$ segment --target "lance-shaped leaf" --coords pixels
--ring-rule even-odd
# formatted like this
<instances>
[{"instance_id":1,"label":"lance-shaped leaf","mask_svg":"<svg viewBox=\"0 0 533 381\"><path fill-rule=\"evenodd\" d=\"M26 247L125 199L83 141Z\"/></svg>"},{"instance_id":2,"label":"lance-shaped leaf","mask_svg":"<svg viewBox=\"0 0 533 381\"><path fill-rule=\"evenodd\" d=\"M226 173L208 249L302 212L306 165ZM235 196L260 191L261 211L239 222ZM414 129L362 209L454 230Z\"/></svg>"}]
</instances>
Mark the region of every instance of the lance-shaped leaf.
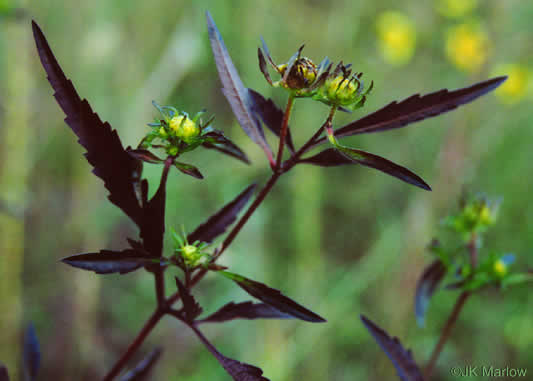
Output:
<instances>
[{"instance_id":1,"label":"lance-shaped leaf","mask_svg":"<svg viewBox=\"0 0 533 381\"><path fill-rule=\"evenodd\" d=\"M193 243L196 241L210 243L221 234L225 232L228 227L235 221L238 214L248 201L252 195L257 185L252 184L244 190L233 200L222 208L215 214L210 217L207 221L197 227L187 238L188 242Z\"/></svg>"},{"instance_id":2,"label":"lance-shaped leaf","mask_svg":"<svg viewBox=\"0 0 533 381\"><path fill-rule=\"evenodd\" d=\"M252 111L253 103L248 91L244 86L232 61L221 36L209 12L206 13L208 29L208 33L215 61L221 82L223 86L222 90L232 109L234 114L242 128L251 139L263 149L270 162L273 162L272 156L272 152L265 138L260 122Z\"/></svg>"},{"instance_id":3,"label":"lance-shaped leaf","mask_svg":"<svg viewBox=\"0 0 533 381\"><path fill-rule=\"evenodd\" d=\"M37 379L37 374L39 370L40 365L41 355L39 343L34 326L30 324L25 331L24 335L23 356L24 371L26 380L33 381Z\"/></svg>"},{"instance_id":4,"label":"lance-shaped leaf","mask_svg":"<svg viewBox=\"0 0 533 381\"><path fill-rule=\"evenodd\" d=\"M127 151L130 155L131 156L138 160L154 164L164 163L164 159L162 159L156 156L156 155L149 151L144 149L132 149L128 147Z\"/></svg>"},{"instance_id":5,"label":"lance-shaped leaf","mask_svg":"<svg viewBox=\"0 0 533 381\"><path fill-rule=\"evenodd\" d=\"M396 337L391 338L386 332L364 316L361 314L361 319L363 323L383 350L387 355L394 365L401 380L406 381L423 381L423 376L418 366L414 360L411 351L404 348L398 338Z\"/></svg>"},{"instance_id":6,"label":"lance-shaped leaf","mask_svg":"<svg viewBox=\"0 0 533 381\"><path fill-rule=\"evenodd\" d=\"M206 347L213 355L222 366L232 377L234 381L270 381L270 380L262 376L263 372L260 368L226 357L219 352L209 341L196 326L190 325L191 328Z\"/></svg>"},{"instance_id":7,"label":"lance-shaped leaf","mask_svg":"<svg viewBox=\"0 0 533 381\"><path fill-rule=\"evenodd\" d=\"M238 159L246 163L247 164L251 164L247 156L240 148L224 135L220 130L213 130L203 135L204 139L205 137L209 138L201 145L206 148L218 150L218 151Z\"/></svg>"},{"instance_id":8,"label":"lance-shaped leaf","mask_svg":"<svg viewBox=\"0 0 533 381\"><path fill-rule=\"evenodd\" d=\"M178 277L175 277L176 284L179 292L180 297L182 301L185 313L185 318L188 323L193 323L195 318L201 314L202 310L201 306L197 302L190 292L185 286L179 279Z\"/></svg>"},{"instance_id":9,"label":"lance-shaped leaf","mask_svg":"<svg viewBox=\"0 0 533 381\"><path fill-rule=\"evenodd\" d=\"M309 158L302 159L298 162L327 167L351 164L359 164L376 169L399 179L405 182L416 186L426 190L431 190L428 184L420 177L406 168L377 155L372 154L364 151L342 146L338 146L338 148L329 148Z\"/></svg>"},{"instance_id":10,"label":"lance-shaped leaf","mask_svg":"<svg viewBox=\"0 0 533 381\"><path fill-rule=\"evenodd\" d=\"M66 116L65 121L78 137L78 142L87 150L85 157L93 167L93 173L104 181L105 186L109 192L109 200L125 212L137 225L141 226L142 211L134 189L134 184L138 182L140 177L141 163L126 152L116 132L107 122L103 123L97 114L93 112L87 100L81 100L71 81L67 79L52 52L42 32L37 24L32 20L33 34L42 65L46 72L50 83L55 92L54 96Z\"/></svg>"},{"instance_id":11,"label":"lance-shaped leaf","mask_svg":"<svg viewBox=\"0 0 533 381\"><path fill-rule=\"evenodd\" d=\"M9 381L9 376L7 368L0 363L0 381Z\"/></svg>"},{"instance_id":12,"label":"lance-shaped leaf","mask_svg":"<svg viewBox=\"0 0 533 381\"><path fill-rule=\"evenodd\" d=\"M259 319L293 319L294 316L284 313L266 303L254 303L250 301L239 303L230 302L214 313L203 319L195 321L198 323L216 323L228 321L236 319L246 319L250 320Z\"/></svg>"},{"instance_id":13,"label":"lance-shaped leaf","mask_svg":"<svg viewBox=\"0 0 533 381\"><path fill-rule=\"evenodd\" d=\"M400 102L394 101L382 108L335 131L335 136L338 138L358 134L383 131L403 127L409 124L442 114L446 112L468 103L500 86L508 77L504 76L494 78L468 87L451 91L445 89L422 96L416 94ZM324 142L327 138L321 138L316 144Z\"/></svg>"},{"instance_id":14,"label":"lance-shaped leaf","mask_svg":"<svg viewBox=\"0 0 533 381\"><path fill-rule=\"evenodd\" d=\"M192 165L184 163L178 162L174 162L175 167L180 171L185 174L193 177L198 179L202 179L204 178L202 174L198 169L198 168Z\"/></svg>"},{"instance_id":15,"label":"lance-shaped leaf","mask_svg":"<svg viewBox=\"0 0 533 381\"><path fill-rule=\"evenodd\" d=\"M259 93L250 88L248 90L250 95L254 101L253 111L260 117L263 122L275 135L279 137L284 116L284 112L274 103L272 99L266 99ZM291 134L290 129L287 130L286 142L287 146L293 154L295 151L294 145Z\"/></svg>"},{"instance_id":16,"label":"lance-shaped leaf","mask_svg":"<svg viewBox=\"0 0 533 381\"><path fill-rule=\"evenodd\" d=\"M124 375L119 381L145 381L149 380L150 373L156 363L160 357L162 352L162 348L156 348L149 353L136 367Z\"/></svg>"},{"instance_id":17,"label":"lance-shaped leaf","mask_svg":"<svg viewBox=\"0 0 533 381\"><path fill-rule=\"evenodd\" d=\"M159 257L162 255L163 239L165 228L165 214L166 192L166 183L168 175L168 171L165 166L158 190L152 198L143 209L143 221L140 234L143 240L143 245L148 253L153 257Z\"/></svg>"},{"instance_id":18,"label":"lance-shaped leaf","mask_svg":"<svg viewBox=\"0 0 533 381\"><path fill-rule=\"evenodd\" d=\"M415 314L417 322L420 326L424 326L425 316L429 303L430 299L446 273L447 269L443 262L437 259L425 269L417 284L415 298Z\"/></svg>"},{"instance_id":19,"label":"lance-shaped leaf","mask_svg":"<svg viewBox=\"0 0 533 381\"><path fill-rule=\"evenodd\" d=\"M218 273L232 280L249 294L281 311L294 317L302 320L315 323L326 322L326 320L287 297L282 294L279 290L271 288L265 284L257 282L234 273L223 271L218 272Z\"/></svg>"},{"instance_id":20,"label":"lance-shaped leaf","mask_svg":"<svg viewBox=\"0 0 533 381\"><path fill-rule=\"evenodd\" d=\"M130 249L121 251L101 250L100 252L79 254L67 257L61 260L63 262L74 267L86 270L93 271L98 274L105 274L118 273L123 274L128 273L148 264L154 263L152 259L147 257L145 253Z\"/></svg>"}]
</instances>

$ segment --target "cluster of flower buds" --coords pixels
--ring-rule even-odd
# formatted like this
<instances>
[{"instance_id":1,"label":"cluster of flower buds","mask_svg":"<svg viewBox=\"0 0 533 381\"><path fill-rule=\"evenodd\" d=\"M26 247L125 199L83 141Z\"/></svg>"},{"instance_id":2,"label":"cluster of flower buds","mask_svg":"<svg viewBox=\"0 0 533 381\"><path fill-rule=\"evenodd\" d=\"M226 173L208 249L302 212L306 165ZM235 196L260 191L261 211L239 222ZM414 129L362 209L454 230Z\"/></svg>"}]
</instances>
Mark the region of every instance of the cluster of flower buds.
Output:
<instances>
[{"instance_id":1,"label":"cluster of flower buds","mask_svg":"<svg viewBox=\"0 0 533 381\"><path fill-rule=\"evenodd\" d=\"M457 215L451 216L444 222L455 231L465 234L466 238L471 232L484 232L489 227L494 224L497 218L500 200L491 200L482 195L479 195L468 201L463 201L461 209Z\"/></svg>"},{"instance_id":2,"label":"cluster of flower buds","mask_svg":"<svg viewBox=\"0 0 533 381\"><path fill-rule=\"evenodd\" d=\"M206 111L202 111L198 113L191 119L188 114L173 107L169 106L160 106L153 100L153 105L158 109L163 118L148 124L152 129L141 142L141 148L164 148L168 155L172 156L176 156L184 152L190 151L202 144L205 140L204 135L212 130L208 128L214 118L211 118L207 123L203 124L200 118Z\"/></svg>"},{"instance_id":3,"label":"cluster of flower buds","mask_svg":"<svg viewBox=\"0 0 533 381\"><path fill-rule=\"evenodd\" d=\"M312 60L301 55L304 46L302 45L287 63L278 65L273 60L266 44L263 39L263 50L258 49L259 67L268 83L275 87L282 87L288 90L293 97L309 97L333 107L341 108L352 111L363 106L367 96L373 87L373 81L365 91L361 78L363 73L352 73L351 65L344 65L341 61L332 72L332 64L326 56L317 67ZM267 68L267 61L282 78L275 83L271 78Z\"/></svg>"}]
</instances>

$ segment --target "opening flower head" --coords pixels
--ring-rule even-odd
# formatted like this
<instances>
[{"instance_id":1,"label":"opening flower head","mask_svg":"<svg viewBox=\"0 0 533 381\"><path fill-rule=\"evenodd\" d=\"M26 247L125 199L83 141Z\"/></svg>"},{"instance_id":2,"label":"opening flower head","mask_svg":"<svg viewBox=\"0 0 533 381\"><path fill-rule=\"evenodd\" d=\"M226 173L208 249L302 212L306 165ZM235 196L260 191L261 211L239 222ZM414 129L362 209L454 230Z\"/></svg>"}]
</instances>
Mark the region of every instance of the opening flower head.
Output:
<instances>
[{"instance_id":1,"label":"opening flower head","mask_svg":"<svg viewBox=\"0 0 533 381\"><path fill-rule=\"evenodd\" d=\"M291 57L287 63L277 65L272 58L264 40L262 40L264 54L260 47L258 50L259 66L268 83L275 87L282 87L290 91L294 97L308 97L313 95L316 89L322 85L326 79L331 69L331 63L327 57L317 66L312 60L301 55L304 45L301 46L295 54ZM267 60L281 77L280 81L274 82L271 78L267 68Z\"/></svg>"},{"instance_id":2,"label":"opening flower head","mask_svg":"<svg viewBox=\"0 0 533 381\"><path fill-rule=\"evenodd\" d=\"M343 107L352 111L363 106L366 100L366 97L373 88L373 80L369 86L365 91L362 79L363 73L352 73L351 64L345 65L341 61L332 73L328 75L323 85L317 89L316 93L313 95L313 99L318 100L330 106Z\"/></svg>"}]
</instances>

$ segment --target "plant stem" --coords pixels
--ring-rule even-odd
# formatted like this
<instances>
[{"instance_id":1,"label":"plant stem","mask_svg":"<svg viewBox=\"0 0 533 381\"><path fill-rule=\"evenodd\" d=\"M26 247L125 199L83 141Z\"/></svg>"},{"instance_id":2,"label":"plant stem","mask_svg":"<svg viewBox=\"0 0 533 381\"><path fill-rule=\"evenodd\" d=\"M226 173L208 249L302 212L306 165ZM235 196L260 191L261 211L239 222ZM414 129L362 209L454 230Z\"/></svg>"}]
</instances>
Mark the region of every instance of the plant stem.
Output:
<instances>
[{"instance_id":1,"label":"plant stem","mask_svg":"<svg viewBox=\"0 0 533 381\"><path fill-rule=\"evenodd\" d=\"M426 366L424 373L424 380L429 380L437 360L443 348L451 333L451 331L456 322L461 311L466 301L471 294L469 291L463 291L457 300L455 305L443 329L439 340ZM471 265L473 269L477 267L478 257L477 236L475 232L471 232L471 237L467 245L470 255Z\"/></svg>"},{"instance_id":2,"label":"plant stem","mask_svg":"<svg viewBox=\"0 0 533 381\"><path fill-rule=\"evenodd\" d=\"M434 349L429 361L425 369L424 374L424 378L426 381L429 380L437 360L441 353L443 348L451 333L451 331L456 322L461 311L466 301L471 294L466 291L459 296L453 309L442 331L439 341Z\"/></svg>"},{"instance_id":3,"label":"plant stem","mask_svg":"<svg viewBox=\"0 0 533 381\"><path fill-rule=\"evenodd\" d=\"M159 321L165 314L165 309L161 308L157 308L156 310L145 324L135 339L130 345L126 351L119 360L105 377L102 381L110 381L119 374L129 360L131 356L135 353L144 341L147 336L152 330Z\"/></svg>"},{"instance_id":4,"label":"plant stem","mask_svg":"<svg viewBox=\"0 0 533 381\"><path fill-rule=\"evenodd\" d=\"M288 123L294 102L294 97L291 95L289 95L284 115L280 132L279 141L279 145L275 168L274 167L274 172L279 172L281 166L283 154L284 147L286 139L288 128Z\"/></svg>"}]
</instances>

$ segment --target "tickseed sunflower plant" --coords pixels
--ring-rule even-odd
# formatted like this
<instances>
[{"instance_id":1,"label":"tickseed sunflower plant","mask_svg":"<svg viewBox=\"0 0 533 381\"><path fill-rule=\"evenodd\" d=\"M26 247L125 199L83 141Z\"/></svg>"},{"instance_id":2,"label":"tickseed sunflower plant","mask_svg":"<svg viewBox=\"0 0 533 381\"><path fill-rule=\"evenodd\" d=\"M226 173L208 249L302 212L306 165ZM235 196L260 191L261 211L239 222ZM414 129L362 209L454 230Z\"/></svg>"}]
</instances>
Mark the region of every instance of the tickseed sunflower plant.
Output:
<instances>
[{"instance_id":1,"label":"tickseed sunflower plant","mask_svg":"<svg viewBox=\"0 0 533 381\"><path fill-rule=\"evenodd\" d=\"M109 201L122 210L138 228L139 236L128 239L124 249L77 254L64 258L63 262L71 266L101 274L124 274L144 269L154 279L155 301L154 310L130 345L105 374L103 380L140 380L150 371L160 354L160 349L151 352L135 367L129 361L164 315L174 318L186 325L233 379L239 381L268 381L260 368L224 356L202 332L203 324L220 323L236 319L297 319L311 323L324 323L326 319L267 285L232 272L217 261L225 253L280 178L301 164L329 167L360 164L380 171L424 190L431 190L426 182L408 169L379 156L340 144L341 139L353 135L387 131L442 114L472 101L496 88L505 81L506 77L497 77L454 91L442 90L422 96L415 94L399 102L394 101L380 109L343 126L333 126L336 111L353 112L363 107L373 88L373 81L365 86L363 75L342 62L333 65L326 57L318 65L302 54L302 45L286 63L276 64L264 41L258 49L259 68L268 84L288 93L284 110L255 90L246 87L241 80L214 21L207 11L208 34L223 92L241 128L264 152L272 172L270 178L260 187L252 183L191 232L165 226L166 185L169 171L175 167L184 174L203 179L200 169L188 162L187 154L201 146L249 164L246 154L216 127L212 116L203 121L205 110L192 116L173 106L161 106L154 101L158 114L136 148L124 147L116 131L106 122L102 122L86 100L80 97L60 66L39 26L32 21L33 32L38 54L59 105L66 115L65 121L76 135L94 174L102 180L109 193ZM195 298L195 286L208 275L218 276L233 282L257 300L238 303L229 301L218 310L204 315L201 302ZM325 110L325 119L303 145L296 147L292 139L289 123L292 109L300 99L309 99ZM363 315L363 322L392 359L403 380L422 380L421 372L408 351ZM152 197L148 197L150 184L143 176L144 163L162 166L161 178ZM165 285L169 268L176 268L179 275L170 280L177 285L173 294L167 295ZM277 137L277 151L273 152L265 136L263 125ZM171 235L175 247L167 252L162 245L165 234ZM504 264L492 266L498 274L504 274ZM214 246L215 239L224 235L222 242ZM468 280L471 273L463 275L462 281Z\"/></svg>"}]
</instances>

